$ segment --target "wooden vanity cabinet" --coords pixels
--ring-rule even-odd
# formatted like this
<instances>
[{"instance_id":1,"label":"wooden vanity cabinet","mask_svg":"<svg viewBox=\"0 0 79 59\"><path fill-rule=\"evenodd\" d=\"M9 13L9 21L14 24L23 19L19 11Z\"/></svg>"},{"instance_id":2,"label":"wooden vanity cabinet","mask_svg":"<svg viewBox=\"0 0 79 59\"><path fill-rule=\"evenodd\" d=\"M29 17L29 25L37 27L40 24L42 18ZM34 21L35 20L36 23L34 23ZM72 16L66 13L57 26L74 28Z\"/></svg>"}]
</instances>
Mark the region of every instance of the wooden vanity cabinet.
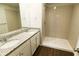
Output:
<instances>
[{"instance_id":1,"label":"wooden vanity cabinet","mask_svg":"<svg viewBox=\"0 0 79 59\"><path fill-rule=\"evenodd\" d=\"M7 56L32 56L36 50L37 48L40 44L40 32L38 32L38 33L34 35L34 36L29 39L24 43L12 52Z\"/></svg>"},{"instance_id":2,"label":"wooden vanity cabinet","mask_svg":"<svg viewBox=\"0 0 79 59\"><path fill-rule=\"evenodd\" d=\"M30 56L31 54L30 41L29 39L28 41L23 44L11 53L10 52L9 56Z\"/></svg>"}]
</instances>

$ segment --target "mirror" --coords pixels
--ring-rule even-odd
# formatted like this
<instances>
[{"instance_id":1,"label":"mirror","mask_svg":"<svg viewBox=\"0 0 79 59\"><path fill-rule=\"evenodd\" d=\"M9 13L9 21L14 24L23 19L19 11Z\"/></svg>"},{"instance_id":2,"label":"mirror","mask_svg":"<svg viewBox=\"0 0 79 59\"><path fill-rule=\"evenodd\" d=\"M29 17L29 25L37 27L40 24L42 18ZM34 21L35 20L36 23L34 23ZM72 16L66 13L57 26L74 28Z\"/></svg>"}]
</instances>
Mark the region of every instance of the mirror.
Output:
<instances>
[{"instance_id":1,"label":"mirror","mask_svg":"<svg viewBox=\"0 0 79 59\"><path fill-rule=\"evenodd\" d=\"M21 28L21 23L20 14L19 7L19 3L0 3L0 34L1 34L13 31Z\"/></svg>"}]
</instances>

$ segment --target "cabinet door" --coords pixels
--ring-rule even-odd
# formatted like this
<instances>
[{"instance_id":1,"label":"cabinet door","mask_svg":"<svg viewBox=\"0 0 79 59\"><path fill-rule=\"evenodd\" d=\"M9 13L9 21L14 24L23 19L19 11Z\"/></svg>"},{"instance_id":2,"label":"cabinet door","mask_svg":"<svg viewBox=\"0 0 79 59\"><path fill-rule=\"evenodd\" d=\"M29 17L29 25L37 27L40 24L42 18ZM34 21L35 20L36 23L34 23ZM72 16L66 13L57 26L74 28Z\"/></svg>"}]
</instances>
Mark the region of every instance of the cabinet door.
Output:
<instances>
[{"instance_id":1,"label":"cabinet door","mask_svg":"<svg viewBox=\"0 0 79 59\"><path fill-rule=\"evenodd\" d=\"M37 48L40 44L40 33L38 33L36 34L37 42Z\"/></svg>"},{"instance_id":2,"label":"cabinet door","mask_svg":"<svg viewBox=\"0 0 79 59\"><path fill-rule=\"evenodd\" d=\"M31 54L30 41L29 39L28 41L23 44L11 53L9 56L30 56Z\"/></svg>"},{"instance_id":3,"label":"cabinet door","mask_svg":"<svg viewBox=\"0 0 79 59\"><path fill-rule=\"evenodd\" d=\"M13 52L8 55L9 56L20 56L20 49L19 48L13 51Z\"/></svg>"},{"instance_id":4,"label":"cabinet door","mask_svg":"<svg viewBox=\"0 0 79 59\"><path fill-rule=\"evenodd\" d=\"M23 48L24 47L22 51L23 51L23 56L31 56L32 55L31 52L30 40L30 39L25 43L23 44Z\"/></svg>"},{"instance_id":5,"label":"cabinet door","mask_svg":"<svg viewBox=\"0 0 79 59\"><path fill-rule=\"evenodd\" d=\"M31 45L32 55L33 55L37 47L37 46L36 43L37 45L36 41L36 37L34 35L31 39Z\"/></svg>"}]
</instances>

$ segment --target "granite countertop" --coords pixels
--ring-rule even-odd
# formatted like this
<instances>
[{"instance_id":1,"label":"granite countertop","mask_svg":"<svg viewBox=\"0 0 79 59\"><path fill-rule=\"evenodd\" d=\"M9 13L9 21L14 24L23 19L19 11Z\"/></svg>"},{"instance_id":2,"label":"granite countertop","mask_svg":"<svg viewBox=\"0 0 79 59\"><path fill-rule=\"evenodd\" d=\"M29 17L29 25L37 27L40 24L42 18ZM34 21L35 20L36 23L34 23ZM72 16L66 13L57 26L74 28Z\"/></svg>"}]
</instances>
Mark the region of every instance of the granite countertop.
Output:
<instances>
[{"instance_id":1,"label":"granite countertop","mask_svg":"<svg viewBox=\"0 0 79 59\"><path fill-rule=\"evenodd\" d=\"M39 29L29 29L28 31L24 31L10 38L9 38L9 40L12 40L12 39L18 39L19 41L18 43L11 47L10 48L6 48L6 47L5 48L3 48L4 45L0 47L0 56L5 56L10 53L17 48L22 44L29 39L34 35L39 32ZM14 42L13 43L14 44ZM5 43L5 44L7 44ZM7 47L8 47L8 46Z\"/></svg>"}]
</instances>

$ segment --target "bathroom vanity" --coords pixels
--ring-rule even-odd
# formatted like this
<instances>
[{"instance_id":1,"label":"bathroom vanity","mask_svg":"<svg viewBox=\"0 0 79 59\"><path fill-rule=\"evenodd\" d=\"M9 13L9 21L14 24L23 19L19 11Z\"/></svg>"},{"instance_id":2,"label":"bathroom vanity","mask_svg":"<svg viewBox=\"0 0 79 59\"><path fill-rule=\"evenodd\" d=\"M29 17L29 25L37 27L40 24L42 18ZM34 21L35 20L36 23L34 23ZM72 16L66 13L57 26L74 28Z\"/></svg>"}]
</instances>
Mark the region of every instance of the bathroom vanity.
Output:
<instances>
[{"instance_id":1,"label":"bathroom vanity","mask_svg":"<svg viewBox=\"0 0 79 59\"><path fill-rule=\"evenodd\" d=\"M3 56L32 56L36 50L37 48L40 44L40 30L38 29L33 29L31 28L27 30L26 29L22 30L23 31L7 39L8 41L4 44L1 46L0 47L0 55Z\"/></svg>"}]
</instances>

